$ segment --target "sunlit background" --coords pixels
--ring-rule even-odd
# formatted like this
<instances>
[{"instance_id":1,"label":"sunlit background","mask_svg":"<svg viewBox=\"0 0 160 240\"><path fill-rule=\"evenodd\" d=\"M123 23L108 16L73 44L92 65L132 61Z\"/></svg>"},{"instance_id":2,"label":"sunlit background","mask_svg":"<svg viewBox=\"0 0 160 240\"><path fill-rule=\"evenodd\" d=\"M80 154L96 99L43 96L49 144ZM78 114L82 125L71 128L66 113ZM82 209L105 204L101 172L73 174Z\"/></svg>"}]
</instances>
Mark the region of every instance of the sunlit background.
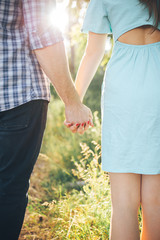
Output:
<instances>
[{"instance_id":1,"label":"sunlit background","mask_svg":"<svg viewBox=\"0 0 160 240\"><path fill-rule=\"evenodd\" d=\"M72 1L72 4L70 5L69 6L70 2L69 0L59 0L58 2L57 0L56 8L55 8L51 11L50 20L52 23L54 25L60 29L65 39L65 42L68 46L67 41L67 37L70 25L71 25L70 21L73 21L68 17L70 17L70 13L68 12L72 11L77 8L77 1ZM87 6L87 4L85 3L83 8L79 10L79 15L77 18L77 23L79 23L80 27L79 25L80 29L81 29ZM106 51L110 51L111 47L111 45L110 38L108 38L106 42ZM70 7L70 11L69 10Z\"/></svg>"},{"instance_id":2,"label":"sunlit background","mask_svg":"<svg viewBox=\"0 0 160 240\"><path fill-rule=\"evenodd\" d=\"M64 33L65 31L68 27L69 21L69 17L68 13L67 8L69 1L67 0L62 1L64 2L57 2L56 9L55 7L51 13L51 16L50 16L52 24L55 25Z\"/></svg>"}]
</instances>

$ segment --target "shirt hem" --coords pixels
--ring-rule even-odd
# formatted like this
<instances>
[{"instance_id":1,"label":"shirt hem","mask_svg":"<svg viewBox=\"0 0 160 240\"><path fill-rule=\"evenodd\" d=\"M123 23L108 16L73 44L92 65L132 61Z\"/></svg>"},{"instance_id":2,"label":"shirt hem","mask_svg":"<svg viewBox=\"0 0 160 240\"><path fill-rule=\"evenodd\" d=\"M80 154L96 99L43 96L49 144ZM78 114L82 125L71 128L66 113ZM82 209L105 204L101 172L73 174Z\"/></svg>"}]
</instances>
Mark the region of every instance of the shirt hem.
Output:
<instances>
[{"instance_id":1,"label":"shirt hem","mask_svg":"<svg viewBox=\"0 0 160 240\"><path fill-rule=\"evenodd\" d=\"M40 100L38 99L44 100L48 100L46 101L50 102L50 97L36 96L31 96L25 100L19 101L19 103L18 104L14 104L13 106L6 108L7 107L2 107L0 112L1 112L13 109L17 107L33 100Z\"/></svg>"}]
</instances>

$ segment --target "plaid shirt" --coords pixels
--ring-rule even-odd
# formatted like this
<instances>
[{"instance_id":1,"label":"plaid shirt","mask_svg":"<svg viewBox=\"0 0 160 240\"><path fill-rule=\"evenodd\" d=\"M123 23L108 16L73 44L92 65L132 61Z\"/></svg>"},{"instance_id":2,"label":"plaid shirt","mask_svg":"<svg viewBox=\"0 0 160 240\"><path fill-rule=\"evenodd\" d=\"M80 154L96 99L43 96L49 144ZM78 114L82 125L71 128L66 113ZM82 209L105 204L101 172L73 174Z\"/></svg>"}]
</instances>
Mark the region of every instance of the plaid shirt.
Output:
<instances>
[{"instance_id":1,"label":"plaid shirt","mask_svg":"<svg viewBox=\"0 0 160 240\"><path fill-rule=\"evenodd\" d=\"M32 50L46 47L47 46L52 45L63 40L63 38L59 30L54 27L49 20L50 13L55 4L55 0L0 0L0 111L8 110L34 99L44 99L50 101L50 82L43 72L38 62L34 52Z\"/></svg>"}]
</instances>

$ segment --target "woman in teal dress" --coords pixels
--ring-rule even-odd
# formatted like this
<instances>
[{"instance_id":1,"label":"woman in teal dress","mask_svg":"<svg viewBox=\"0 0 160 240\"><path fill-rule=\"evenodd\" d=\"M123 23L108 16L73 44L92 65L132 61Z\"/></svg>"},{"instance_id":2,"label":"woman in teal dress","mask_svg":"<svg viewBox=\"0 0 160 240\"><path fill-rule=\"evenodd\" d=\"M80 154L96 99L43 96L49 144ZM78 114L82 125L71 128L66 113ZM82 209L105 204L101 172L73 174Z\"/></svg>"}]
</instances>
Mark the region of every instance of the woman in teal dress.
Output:
<instances>
[{"instance_id":1,"label":"woman in teal dress","mask_svg":"<svg viewBox=\"0 0 160 240\"><path fill-rule=\"evenodd\" d=\"M110 240L136 240L140 239L137 213L140 205L142 206L143 219L142 240L160 240L160 0L98 0L91 0L86 13L82 30L83 32L88 33L88 41L86 49L79 68L75 84L82 101L92 79L100 63L104 54L106 41L108 34L113 34L114 44L112 55L107 65L102 86L102 99L101 103L102 109L102 170L109 173L111 188L112 212L110 234ZM82 126L71 125L71 130L74 132L86 127Z\"/></svg>"}]
</instances>

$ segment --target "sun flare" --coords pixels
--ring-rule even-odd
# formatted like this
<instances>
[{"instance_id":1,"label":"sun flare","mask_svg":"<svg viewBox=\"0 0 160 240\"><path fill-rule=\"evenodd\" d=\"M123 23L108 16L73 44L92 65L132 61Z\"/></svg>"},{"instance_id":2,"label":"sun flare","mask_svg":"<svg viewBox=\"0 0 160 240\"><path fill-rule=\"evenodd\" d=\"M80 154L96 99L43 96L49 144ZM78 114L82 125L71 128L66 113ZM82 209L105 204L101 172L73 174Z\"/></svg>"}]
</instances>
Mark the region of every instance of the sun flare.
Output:
<instances>
[{"instance_id":1,"label":"sun flare","mask_svg":"<svg viewBox=\"0 0 160 240\"><path fill-rule=\"evenodd\" d=\"M68 25L69 19L68 20L68 15L65 5L62 3L58 3L55 10L54 8L53 11L52 11L50 16L50 20L54 26L55 25L57 27L63 32L65 31Z\"/></svg>"}]
</instances>

